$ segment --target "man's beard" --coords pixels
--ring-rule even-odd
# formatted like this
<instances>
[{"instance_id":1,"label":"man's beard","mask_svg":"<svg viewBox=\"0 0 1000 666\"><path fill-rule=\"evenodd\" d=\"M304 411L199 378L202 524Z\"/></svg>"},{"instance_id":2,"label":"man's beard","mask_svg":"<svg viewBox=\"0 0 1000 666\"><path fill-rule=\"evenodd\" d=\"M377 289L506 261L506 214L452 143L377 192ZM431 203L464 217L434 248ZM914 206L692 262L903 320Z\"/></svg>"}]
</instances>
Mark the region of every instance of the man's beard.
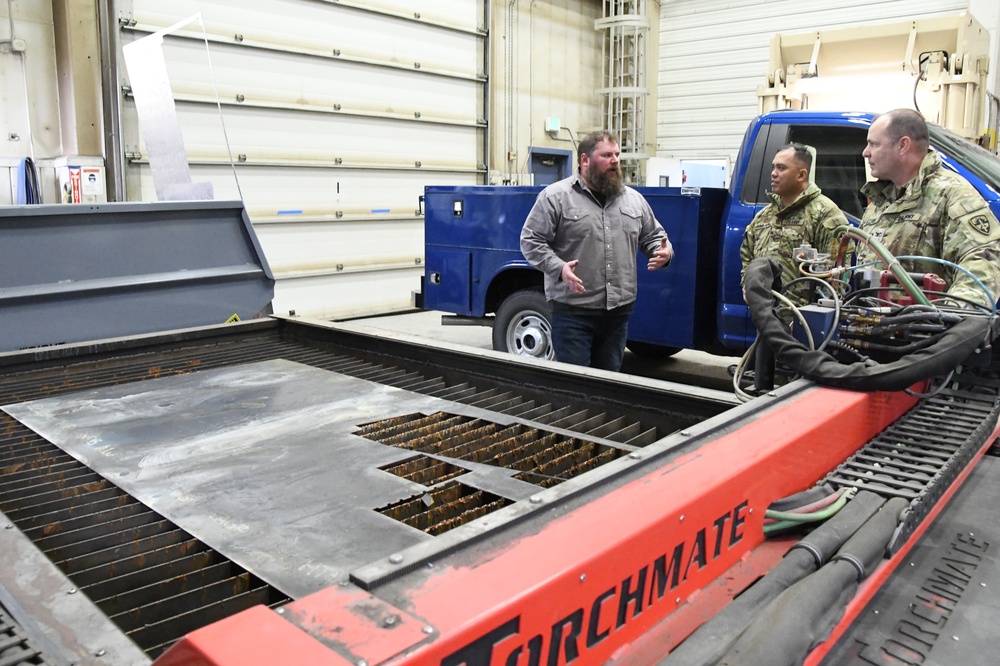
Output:
<instances>
[{"instance_id":1,"label":"man's beard","mask_svg":"<svg viewBox=\"0 0 1000 666\"><path fill-rule=\"evenodd\" d=\"M619 194L624 190L623 175L619 164L610 170L600 171L595 163L589 163L587 170L587 178L592 190L597 194L605 198L609 198Z\"/></svg>"}]
</instances>

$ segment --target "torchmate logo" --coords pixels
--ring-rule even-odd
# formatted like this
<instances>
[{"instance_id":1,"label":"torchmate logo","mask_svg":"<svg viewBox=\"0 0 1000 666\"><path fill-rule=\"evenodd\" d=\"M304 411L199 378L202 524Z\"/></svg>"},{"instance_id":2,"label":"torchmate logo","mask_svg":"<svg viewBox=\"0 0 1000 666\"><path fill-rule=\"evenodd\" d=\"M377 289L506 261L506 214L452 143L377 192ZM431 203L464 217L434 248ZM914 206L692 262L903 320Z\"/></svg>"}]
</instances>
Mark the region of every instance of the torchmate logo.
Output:
<instances>
[{"instance_id":1,"label":"torchmate logo","mask_svg":"<svg viewBox=\"0 0 1000 666\"><path fill-rule=\"evenodd\" d=\"M440 666L488 666L493 663L555 666L560 663L571 664L621 630L693 575L744 539L743 529L748 511L748 502L744 501L672 548L595 596L585 605L575 608L570 607L562 617L540 633L533 631L522 633L522 616L518 615L486 632L442 660ZM505 654L500 654L497 645L514 637L522 637L521 642L505 648ZM527 662L519 661L526 656Z\"/></svg>"},{"instance_id":2,"label":"torchmate logo","mask_svg":"<svg viewBox=\"0 0 1000 666\"><path fill-rule=\"evenodd\" d=\"M857 657L860 662L881 666L917 666L928 663L935 646L945 630L945 626L986 556L990 543L959 532L951 542L949 550L936 562L887 637L880 640L855 639L858 648Z\"/></svg>"}]
</instances>

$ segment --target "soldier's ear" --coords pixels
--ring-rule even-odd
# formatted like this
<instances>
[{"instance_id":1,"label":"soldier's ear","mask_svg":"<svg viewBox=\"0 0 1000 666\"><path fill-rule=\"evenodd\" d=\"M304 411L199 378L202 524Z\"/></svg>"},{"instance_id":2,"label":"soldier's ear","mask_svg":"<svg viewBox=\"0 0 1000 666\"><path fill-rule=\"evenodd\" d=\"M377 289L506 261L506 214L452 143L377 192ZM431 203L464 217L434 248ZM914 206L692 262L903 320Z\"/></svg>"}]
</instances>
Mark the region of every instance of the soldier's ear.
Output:
<instances>
[{"instance_id":1,"label":"soldier's ear","mask_svg":"<svg viewBox=\"0 0 1000 666\"><path fill-rule=\"evenodd\" d=\"M906 136L902 136L899 140L899 149L901 154L907 152L911 148L912 142L910 137Z\"/></svg>"}]
</instances>

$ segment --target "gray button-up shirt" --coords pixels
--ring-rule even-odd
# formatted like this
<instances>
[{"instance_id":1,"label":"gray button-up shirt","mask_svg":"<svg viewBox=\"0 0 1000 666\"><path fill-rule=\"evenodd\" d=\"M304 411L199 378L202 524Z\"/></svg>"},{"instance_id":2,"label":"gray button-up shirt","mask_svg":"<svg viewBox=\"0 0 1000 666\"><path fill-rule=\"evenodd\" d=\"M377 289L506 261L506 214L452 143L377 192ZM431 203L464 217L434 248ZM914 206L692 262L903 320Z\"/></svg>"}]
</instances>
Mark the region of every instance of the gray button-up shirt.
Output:
<instances>
[{"instance_id":1,"label":"gray button-up shirt","mask_svg":"<svg viewBox=\"0 0 1000 666\"><path fill-rule=\"evenodd\" d=\"M547 187L540 193L523 226L520 238L521 251L529 263L543 272L545 293L548 300L577 307L608 310L630 304L635 300L637 291L636 260L639 248L648 257L652 256L666 234L645 199L635 190L627 187L602 207L588 189L578 174ZM572 293L561 280L563 265L575 259L580 260L574 271L582 281L586 290L583 294Z\"/></svg>"}]
</instances>

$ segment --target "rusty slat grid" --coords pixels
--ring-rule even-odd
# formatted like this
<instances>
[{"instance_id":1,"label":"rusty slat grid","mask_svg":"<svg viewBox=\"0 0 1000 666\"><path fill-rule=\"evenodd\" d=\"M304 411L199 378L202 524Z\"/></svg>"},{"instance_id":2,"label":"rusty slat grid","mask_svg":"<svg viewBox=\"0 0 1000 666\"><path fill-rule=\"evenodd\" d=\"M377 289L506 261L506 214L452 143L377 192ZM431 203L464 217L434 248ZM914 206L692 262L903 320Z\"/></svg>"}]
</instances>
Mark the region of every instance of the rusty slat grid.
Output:
<instances>
[{"instance_id":1,"label":"rusty slat grid","mask_svg":"<svg viewBox=\"0 0 1000 666\"><path fill-rule=\"evenodd\" d=\"M584 473L624 455L628 451L541 430L519 423L506 425L468 416L438 412L431 414L408 414L359 425L354 434L375 442L417 452L423 455L408 459L384 469L427 486L438 486L425 493L376 510L381 513L432 535L437 535L510 504L512 500L473 489L451 479L466 471L445 461L451 459L480 463L517 471L516 479L547 488Z\"/></svg>"},{"instance_id":2,"label":"rusty slat grid","mask_svg":"<svg viewBox=\"0 0 1000 666\"><path fill-rule=\"evenodd\" d=\"M419 455L379 468L389 473L428 487L439 484L468 472L468 470L437 459L423 455Z\"/></svg>"},{"instance_id":3,"label":"rusty slat grid","mask_svg":"<svg viewBox=\"0 0 1000 666\"><path fill-rule=\"evenodd\" d=\"M0 666L44 666L52 663L41 650L37 649L18 624L0 607Z\"/></svg>"},{"instance_id":4,"label":"rusty slat grid","mask_svg":"<svg viewBox=\"0 0 1000 666\"><path fill-rule=\"evenodd\" d=\"M424 532L435 536L507 506L514 501L482 490L473 488L456 481L450 481L444 485L417 496L411 497L375 510L380 513Z\"/></svg>"},{"instance_id":5,"label":"rusty slat grid","mask_svg":"<svg viewBox=\"0 0 1000 666\"><path fill-rule=\"evenodd\" d=\"M260 603L275 607L290 599L134 499L4 413L0 416L0 510L83 592L153 659L187 632Z\"/></svg>"},{"instance_id":6,"label":"rusty slat grid","mask_svg":"<svg viewBox=\"0 0 1000 666\"><path fill-rule=\"evenodd\" d=\"M414 414L395 417L361 425L354 433L372 441L430 455L496 466L521 472L517 478L547 487L579 475L626 454L626 450L545 431L519 423L504 425L479 418L438 412L428 415Z\"/></svg>"}]
</instances>

